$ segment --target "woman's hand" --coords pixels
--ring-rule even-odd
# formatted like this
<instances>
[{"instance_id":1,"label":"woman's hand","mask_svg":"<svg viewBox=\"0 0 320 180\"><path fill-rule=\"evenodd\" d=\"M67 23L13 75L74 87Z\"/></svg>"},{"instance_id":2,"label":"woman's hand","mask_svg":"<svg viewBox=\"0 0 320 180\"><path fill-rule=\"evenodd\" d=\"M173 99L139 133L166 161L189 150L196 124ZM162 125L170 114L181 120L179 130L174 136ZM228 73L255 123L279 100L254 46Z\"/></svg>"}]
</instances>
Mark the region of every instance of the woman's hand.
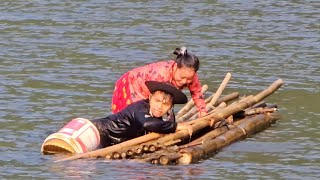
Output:
<instances>
[{"instance_id":1,"label":"woman's hand","mask_svg":"<svg viewBox=\"0 0 320 180\"><path fill-rule=\"evenodd\" d=\"M205 112L198 112L198 117L200 118L205 116L209 113Z\"/></svg>"}]
</instances>

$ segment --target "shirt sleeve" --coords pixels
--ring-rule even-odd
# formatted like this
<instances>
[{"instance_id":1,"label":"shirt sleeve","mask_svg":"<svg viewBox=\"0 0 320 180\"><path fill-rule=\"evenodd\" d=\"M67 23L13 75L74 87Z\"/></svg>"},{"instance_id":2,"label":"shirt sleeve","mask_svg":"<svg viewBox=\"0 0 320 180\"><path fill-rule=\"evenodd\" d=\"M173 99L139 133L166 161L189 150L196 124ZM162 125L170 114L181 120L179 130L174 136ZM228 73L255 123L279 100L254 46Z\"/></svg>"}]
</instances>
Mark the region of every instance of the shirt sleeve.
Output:
<instances>
[{"instance_id":1,"label":"shirt sleeve","mask_svg":"<svg viewBox=\"0 0 320 180\"><path fill-rule=\"evenodd\" d=\"M201 91L202 87L197 75L196 73L192 82L188 87L191 94L193 100L199 112L207 112L206 107L205 101L204 100L204 96L202 92Z\"/></svg>"}]
</instances>

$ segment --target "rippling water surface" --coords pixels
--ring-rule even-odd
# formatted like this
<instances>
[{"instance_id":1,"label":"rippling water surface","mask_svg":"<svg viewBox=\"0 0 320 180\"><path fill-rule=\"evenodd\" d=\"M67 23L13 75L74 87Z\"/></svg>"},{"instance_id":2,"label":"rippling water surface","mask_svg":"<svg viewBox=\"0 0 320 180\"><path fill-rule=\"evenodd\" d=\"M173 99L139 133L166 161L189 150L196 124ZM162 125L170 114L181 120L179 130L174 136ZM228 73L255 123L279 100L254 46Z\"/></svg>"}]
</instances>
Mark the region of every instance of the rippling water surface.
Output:
<instances>
[{"instance_id":1,"label":"rippling water surface","mask_svg":"<svg viewBox=\"0 0 320 180\"><path fill-rule=\"evenodd\" d=\"M0 177L7 179L41 178L48 179L74 178L97 179L141 179L162 177L166 179L227 179L316 179L320 177L320 135L319 131L320 107L320 1L269 1L181 1L177 2L163 1L76 1L47 1L1 1L0 12L0 152ZM72 118L81 116L87 118L101 117L110 113L110 101L115 81L129 69L152 62L172 58L173 49L180 46L187 46L189 50L200 58L201 64L199 75L202 83L209 85L210 92L214 92L228 71L233 75L224 93L239 91L241 95L255 94L280 78L285 81L283 87L265 101L278 105L282 118L276 125L254 136L233 144L213 156L198 163L186 166L157 166L136 163L98 160L81 160L63 163L53 163L53 156L41 156L40 149L43 140L51 133L56 131Z\"/></svg>"}]
</instances>

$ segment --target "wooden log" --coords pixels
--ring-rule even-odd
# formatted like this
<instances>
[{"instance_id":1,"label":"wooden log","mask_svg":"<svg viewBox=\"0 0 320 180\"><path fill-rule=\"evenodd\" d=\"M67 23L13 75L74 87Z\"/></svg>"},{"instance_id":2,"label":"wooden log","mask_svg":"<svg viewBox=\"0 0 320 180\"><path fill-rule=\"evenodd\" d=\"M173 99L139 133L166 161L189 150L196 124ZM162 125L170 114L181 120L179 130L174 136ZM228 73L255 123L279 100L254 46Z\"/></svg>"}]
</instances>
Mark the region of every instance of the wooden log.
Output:
<instances>
[{"instance_id":1,"label":"wooden log","mask_svg":"<svg viewBox=\"0 0 320 180\"><path fill-rule=\"evenodd\" d=\"M248 116L248 115L252 115L257 114L269 112L269 113L272 112L278 111L277 110L277 108L269 108L257 107L259 108L254 108L246 110L245 110L244 114Z\"/></svg>"},{"instance_id":2,"label":"wooden log","mask_svg":"<svg viewBox=\"0 0 320 180\"><path fill-rule=\"evenodd\" d=\"M182 149L195 146L199 145L203 143L203 141L195 142L191 141L193 142L191 142L187 144L181 145L177 148Z\"/></svg>"},{"instance_id":3,"label":"wooden log","mask_svg":"<svg viewBox=\"0 0 320 180\"><path fill-rule=\"evenodd\" d=\"M142 148L143 148L143 152L148 152L149 150L149 146L147 145L143 145Z\"/></svg>"},{"instance_id":4,"label":"wooden log","mask_svg":"<svg viewBox=\"0 0 320 180\"><path fill-rule=\"evenodd\" d=\"M227 73L224 79L217 90L212 99L209 103L209 105L213 106L221 95L223 91L227 85L231 77L231 73Z\"/></svg>"},{"instance_id":5,"label":"wooden log","mask_svg":"<svg viewBox=\"0 0 320 180\"><path fill-rule=\"evenodd\" d=\"M197 146L194 147L190 148L187 148L180 151L181 158L179 158L176 162L179 164L189 164L193 162L199 161L200 159L204 157L205 153L203 149L201 147Z\"/></svg>"},{"instance_id":6,"label":"wooden log","mask_svg":"<svg viewBox=\"0 0 320 180\"><path fill-rule=\"evenodd\" d=\"M234 92L232 93L227 95L219 98L213 106L217 106L223 102L228 103L230 101L237 99L239 97L239 93L238 92ZM177 122L180 122L188 120L192 117L197 115L197 110L196 108L192 108L192 109L179 119L177 119ZM209 100L207 104L210 102ZM209 110L211 109L213 108L209 108Z\"/></svg>"},{"instance_id":7,"label":"wooden log","mask_svg":"<svg viewBox=\"0 0 320 180\"><path fill-rule=\"evenodd\" d=\"M156 142L160 144L164 144L165 142L172 141L178 139L183 139L189 137L189 133L187 129L186 129L161 137L163 135L156 133L150 133L144 136L139 137L131 140L126 141L122 143L87 153L77 154L73 156L59 160L55 161L56 162L71 160L82 158L99 157L105 157L106 155L127 147L143 143L155 139L160 138ZM193 132L200 130L210 125L209 121L216 123L222 119L253 105L254 104L260 101L274 92L282 86L283 82L281 79L279 79L266 89L255 96L248 98L243 102L238 102L230 105L220 111L198 119L199 121L192 125Z\"/></svg>"},{"instance_id":8,"label":"wooden log","mask_svg":"<svg viewBox=\"0 0 320 180\"><path fill-rule=\"evenodd\" d=\"M139 154L138 155L143 153L143 146L138 147L135 151L135 154Z\"/></svg>"},{"instance_id":9,"label":"wooden log","mask_svg":"<svg viewBox=\"0 0 320 180\"><path fill-rule=\"evenodd\" d=\"M187 112L194 106L194 102L193 99L190 99L190 100L184 107L179 110L176 116L176 119L178 119ZM201 91L203 94L207 91L208 87L207 83L206 85L205 83L202 87Z\"/></svg>"},{"instance_id":10,"label":"wooden log","mask_svg":"<svg viewBox=\"0 0 320 180\"><path fill-rule=\"evenodd\" d=\"M153 159L149 162L152 164L159 164L159 159Z\"/></svg>"},{"instance_id":11,"label":"wooden log","mask_svg":"<svg viewBox=\"0 0 320 180\"><path fill-rule=\"evenodd\" d=\"M100 157L98 156L104 157L108 154L110 154L116 151L118 151L127 147L139 144L150 141L151 140L156 139L162 136L161 134L155 133L150 133L143 136L130 140L120 143L115 145L89 152L86 153L76 154L70 157L69 157L55 161L56 162L72 160L83 158L85 158Z\"/></svg>"},{"instance_id":12,"label":"wooden log","mask_svg":"<svg viewBox=\"0 0 320 180\"><path fill-rule=\"evenodd\" d=\"M124 148L120 150L113 152L114 153L112 154L117 153L122 157L119 158L126 159L124 158L129 158L134 154L133 149L139 147L137 144L136 146L132 146Z\"/></svg>"},{"instance_id":13,"label":"wooden log","mask_svg":"<svg viewBox=\"0 0 320 180\"><path fill-rule=\"evenodd\" d=\"M111 159L120 159L121 155L117 152L113 152L111 157L113 158Z\"/></svg>"},{"instance_id":14,"label":"wooden log","mask_svg":"<svg viewBox=\"0 0 320 180\"><path fill-rule=\"evenodd\" d=\"M237 126L243 129L244 129L248 137L249 135L255 134L265 129L270 126L274 123L276 122L276 120L280 119L280 115L278 113L274 112L275 113L269 113L259 114L254 116L248 117L247 118L251 122L246 121L242 122Z\"/></svg>"},{"instance_id":15,"label":"wooden log","mask_svg":"<svg viewBox=\"0 0 320 180\"><path fill-rule=\"evenodd\" d=\"M176 144L182 141L180 140L182 139L177 139L173 141L171 141L164 143L164 146L170 146L174 144Z\"/></svg>"},{"instance_id":16,"label":"wooden log","mask_svg":"<svg viewBox=\"0 0 320 180\"><path fill-rule=\"evenodd\" d=\"M223 96L218 99L214 105L215 106L216 106L222 103L223 102L227 103L238 98L239 96L239 92L235 92L231 93L227 95ZM190 111L186 113L182 119L180 118L178 119L177 117L176 120L177 122L181 122L186 120L190 120L185 117L196 116L197 112L197 108L195 107L193 107L193 108L189 110ZM210 102L213 97L213 95L212 95L206 99L205 102L207 105ZM193 117L192 119L194 119Z\"/></svg>"},{"instance_id":17,"label":"wooden log","mask_svg":"<svg viewBox=\"0 0 320 180\"><path fill-rule=\"evenodd\" d=\"M149 152L153 152L157 150L158 148L154 145L150 145L149 148Z\"/></svg>"},{"instance_id":18,"label":"wooden log","mask_svg":"<svg viewBox=\"0 0 320 180\"><path fill-rule=\"evenodd\" d=\"M203 144L193 147L186 148L181 151L182 157L178 161L179 164L189 164L198 160L206 155L216 152L224 147L233 143L234 142L256 133L262 131L268 127L277 120L279 119L279 115L275 113L271 114L268 113L264 114L260 114L255 116L251 118L247 118L238 126L211 140L206 140Z\"/></svg>"},{"instance_id":19,"label":"wooden log","mask_svg":"<svg viewBox=\"0 0 320 180\"><path fill-rule=\"evenodd\" d=\"M222 92L225 88L231 77L231 74L229 73L227 73L224 79L217 90L213 96L211 100L207 105L206 103L206 109L208 110L209 108L213 109L212 106L214 106L214 105L217 101L219 97L220 97ZM196 109L195 108L192 112L186 113L182 116L177 118L182 120L179 121L183 121L190 118L191 117L195 114L197 114L198 110Z\"/></svg>"},{"instance_id":20,"label":"wooden log","mask_svg":"<svg viewBox=\"0 0 320 180\"><path fill-rule=\"evenodd\" d=\"M126 151L127 157L130 157L134 155L136 153L131 149L129 149Z\"/></svg>"},{"instance_id":21,"label":"wooden log","mask_svg":"<svg viewBox=\"0 0 320 180\"><path fill-rule=\"evenodd\" d=\"M224 102L220 103L216 108L212 109L211 107L207 109L210 110L208 111L208 115L218 111L219 110L226 107L228 105ZM193 115L188 122L189 122L196 119L198 117L197 113Z\"/></svg>"},{"instance_id":22,"label":"wooden log","mask_svg":"<svg viewBox=\"0 0 320 180\"><path fill-rule=\"evenodd\" d=\"M219 98L213 106L216 106L222 103L223 102L227 103L238 98L239 96L239 92L234 92L232 93L231 93L227 95L220 97Z\"/></svg>"},{"instance_id":23,"label":"wooden log","mask_svg":"<svg viewBox=\"0 0 320 180\"><path fill-rule=\"evenodd\" d=\"M111 160L109 159L111 159L111 155L109 154L108 153L105 157L105 159Z\"/></svg>"},{"instance_id":24,"label":"wooden log","mask_svg":"<svg viewBox=\"0 0 320 180\"><path fill-rule=\"evenodd\" d=\"M267 89L266 89L261 92L255 96L251 95L238 102L231 104L225 108L216 113L211 114L207 116L200 118L198 118L198 122L192 125L193 131L194 132L196 132L206 127L232 115L245 109L255 104L276 91L276 90L280 88L283 83L284 82L280 79L271 84ZM184 129L172 134L167 135L158 139L157 142L160 144L177 139L184 139L189 137L188 129Z\"/></svg>"},{"instance_id":25,"label":"wooden log","mask_svg":"<svg viewBox=\"0 0 320 180\"><path fill-rule=\"evenodd\" d=\"M169 157L169 161L173 160L173 156L174 158L175 154L177 154L179 149L175 146L171 146L164 149L162 149L153 153L145 153L140 156L139 156L135 158L144 159L148 161L148 162L153 163L155 162L160 163L160 157L163 156L167 156ZM153 161L156 160L158 161Z\"/></svg>"},{"instance_id":26,"label":"wooden log","mask_svg":"<svg viewBox=\"0 0 320 180\"><path fill-rule=\"evenodd\" d=\"M171 163L171 162L176 160L182 157L182 155L177 153L173 153L175 154L171 154L161 155L159 158L159 164L163 165L167 165Z\"/></svg>"},{"instance_id":27,"label":"wooden log","mask_svg":"<svg viewBox=\"0 0 320 180\"><path fill-rule=\"evenodd\" d=\"M237 126L231 125L227 125L229 126L223 126L215 129L198 138L187 144L186 144L188 147L188 144L199 143L209 139L213 139L222 134L236 127Z\"/></svg>"},{"instance_id":28,"label":"wooden log","mask_svg":"<svg viewBox=\"0 0 320 180\"><path fill-rule=\"evenodd\" d=\"M128 149L130 149L136 154L142 154L144 152L150 151L150 147L154 146L154 148L158 149L159 144L156 143L156 140L158 139L153 139L155 140L151 140L144 143L141 143L141 144L129 147Z\"/></svg>"},{"instance_id":29,"label":"wooden log","mask_svg":"<svg viewBox=\"0 0 320 180\"><path fill-rule=\"evenodd\" d=\"M152 142L147 142L146 144L148 147L148 152L153 152L162 148L163 148L163 147L159 145L159 144L154 141L153 142L151 141Z\"/></svg>"},{"instance_id":30,"label":"wooden log","mask_svg":"<svg viewBox=\"0 0 320 180\"><path fill-rule=\"evenodd\" d=\"M126 159L128 157L126 152L122 152L121 154L121 158L124 159Z\"/></svg>"}]
</instances>

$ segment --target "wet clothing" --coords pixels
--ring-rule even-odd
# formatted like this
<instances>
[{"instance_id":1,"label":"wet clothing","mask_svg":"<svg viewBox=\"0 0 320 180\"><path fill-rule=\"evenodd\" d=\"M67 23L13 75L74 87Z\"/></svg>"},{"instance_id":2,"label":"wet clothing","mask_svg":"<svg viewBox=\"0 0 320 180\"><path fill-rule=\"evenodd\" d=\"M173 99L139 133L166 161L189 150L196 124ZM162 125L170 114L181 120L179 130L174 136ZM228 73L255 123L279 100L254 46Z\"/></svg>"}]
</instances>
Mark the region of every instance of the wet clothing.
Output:
<instances>
[{"instance_id":1,"label":"wet clothing","mask_svg":"<svg viewBox=\"0 0 320 180\"><path fill-rule=\"evenodd\" d=\"M112 112L115 113L119 112L133 102L131 97L130 84L128 80L128 77L129 73L125 73L116 83L115 88L113 93L112 104ZM142 98L145 99L147 98Z\"/></svg>"},{"instance_id":2,"label":"wet clothing","mask_svg":"<svg viewBox=\"0 0 320 180\"><path fill-rule=\"evenodd\" d=\"M112 100L112 112L114 113L118 112L124 108L130 103L138 101L142 99L147 99L150 94L148 89L145 84L146 81L152 81L169 82L178 88L173 78L173 68L176 62L173 59L168 61L162 61L153 63L140 67L134 69L126 73L116 82ZM201 93L201 84L196 73L191 84L187 85L190 92L194 102L200 112L206 112L205 103L203 93ZM182 87L181 90L186 87Z\"/></svg>"},{"instance_id":3,"label":"wet clothing","mask_svg":"<svg viewBox=\"0 0 320 180\"><path fill-rule=\"evenodd\" d=\"M173 111L174 110L170 111L171 115L168 115L167 119L152 117L149 112L150 110L149 100L141 100L131 104L121 111L115 114L110 115L104 118L92 120L93 124L96 126L99 131L100 135L100 145L102 148L111 145L120 143L124 141L132 139L146 134L150 132L163 133L163 134L172 133L176 131L177 125Z\"/></svg>"}]
</instances>

